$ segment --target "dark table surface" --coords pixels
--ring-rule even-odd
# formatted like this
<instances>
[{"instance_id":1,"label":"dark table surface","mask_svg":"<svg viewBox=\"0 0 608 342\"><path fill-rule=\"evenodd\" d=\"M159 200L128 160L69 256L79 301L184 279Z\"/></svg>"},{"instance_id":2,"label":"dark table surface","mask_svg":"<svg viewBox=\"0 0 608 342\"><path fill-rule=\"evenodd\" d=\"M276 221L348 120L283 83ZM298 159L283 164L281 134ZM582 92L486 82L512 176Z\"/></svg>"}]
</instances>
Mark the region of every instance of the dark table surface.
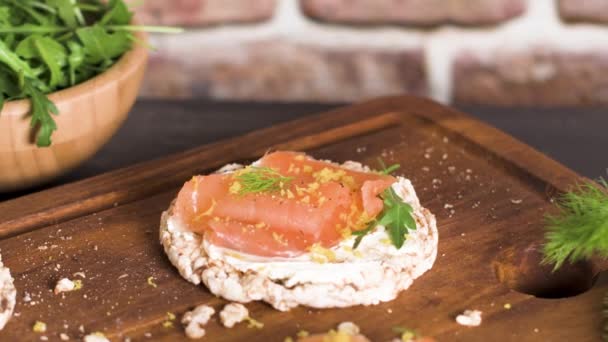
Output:
<instances>
[{"instance_id":1,"label":"dark table surface","mask_svg":"<svg viewBox=\"0 0 608 342\"><path fill-rule=\"evenodd\" d=\"M0 201L13 198L54 186L67 183L140 162L158 158L215 141L240 135L250 131L334 108L339 105L318 104L223 103L194 100L182 101L172 100L141 100L136 103L126 122L113 139L93 158L67 175L47 185L26 191L0 195ZM505 131L587 177L595 178L607 176L608 160L608 133L608 109L596 108L562 108L548 109L472 107L457 107L461 110Z\"/></svg>"}]
</instances>

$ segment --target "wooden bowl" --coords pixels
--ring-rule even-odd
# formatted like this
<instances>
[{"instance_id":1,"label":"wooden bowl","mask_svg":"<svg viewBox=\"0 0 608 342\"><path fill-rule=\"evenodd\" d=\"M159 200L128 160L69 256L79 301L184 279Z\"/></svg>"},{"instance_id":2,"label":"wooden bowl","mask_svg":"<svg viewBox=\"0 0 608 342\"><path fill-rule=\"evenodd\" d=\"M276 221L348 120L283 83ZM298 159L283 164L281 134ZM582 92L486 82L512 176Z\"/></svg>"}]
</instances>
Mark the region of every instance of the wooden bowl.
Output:
<instances>
[{"instance_id":1,"label":"wooden bowl","mask_svg":"<svg viewBox=\"0 0 608 342\"><path fill-rule=\"evenodd\" d=\"M52 137L52 146L45 148L37 148L30 124L30 100L7 101L0 115L0 192L4 192L26 188L46 182L73 169L98 151L113 135L125 120L137 96L144 73L148 56L147 48L141 44L134 44L133 48L122 56L113 66L103 73L76 86L52 93L49 97L59 109L59 115L53 116L58 126ZM141 40L146 38L145 34L137 32L136 36Z\"/></svg>"}]
</instances>

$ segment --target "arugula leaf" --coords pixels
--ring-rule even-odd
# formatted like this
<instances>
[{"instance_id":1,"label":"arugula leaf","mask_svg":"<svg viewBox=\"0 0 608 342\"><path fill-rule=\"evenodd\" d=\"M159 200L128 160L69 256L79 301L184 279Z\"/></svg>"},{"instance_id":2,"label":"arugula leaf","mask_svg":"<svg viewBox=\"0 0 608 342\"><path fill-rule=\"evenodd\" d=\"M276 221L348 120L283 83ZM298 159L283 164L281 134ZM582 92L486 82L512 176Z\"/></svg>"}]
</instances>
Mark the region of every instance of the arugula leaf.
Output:
<instances>
[{"instance_id":1,"label":"arugula leaf","mask_svg":"<svg viewBox=\"0 0 608 342\"><path fill-rule=\"evenodd\" d=\"M18 88L14 79L13 80L10 74L2 68L0 68L0 95L3 93L7 95L9 98L18 96L21 90Z\"/></svg>"},{"instance_id":2,"label":"arugula leaf","mask_svg":"<svg viewBox=\"0 0 608 342\"><path fill-rule=\"evenodd\" d=\"M24 85L25 91L31 100L31 112L32 118L30 126L34 129L38 129L36 142L38 147L47 147L51 145L51 135L57 128L56 124L51 115L52 114L58 115L59 112L56 106L41 92L32 84L31 80L27 79Z\"/></svg>"},{"instance_id":3,"label":"arugula leaf","mask_svg":"<svg viewBox=\"0 0 608 342\"><path fill-rule=\"evenodd\" d=\"M354 243L353 248L357 248L364 236L372 232L377 225L384 226L393 245L399 250L406 241L406 237L410 230L416 230L417 226L412 214L414 209L408 204L403 202L399 196L394 191L391 186L379 196L383 199L384 207L382 211L375 220L370 223L366 229L351 233L357 236Z\"/></svg>"},{"instance_id":4,"label":"arugula leaf","mask_svg":"<svg viewBox=\"0 0 608 342\"><path fill-rule=\"evenodd\" d=\"M103 27L96 25L88 27L76 29L76 34L83 44L87 62L90 63L95 64L103 62L112 62L112 59L120 56L131 47L130 34L123 31L115 32L111 34L106 31Z\"/></svg>"},{"instance_id":5,"label":"arugula leaf","mask_svg":"<svg viewBox=\"0 0 608 342\"><path fill-rule=\"evenodd\" d=\"M65 48L60 43L49 37L45 37L36 35L32 35L24 39L17 45L16 52L19 55L27 59L37 58L46 64L50 72L49 86L52 88L62 85L66 83L65 77L61 69L67 64L67 56Z\"/></svg>"},{"instance_id":6,"label":"arugula leaf","mask_svg":"<svg viewBox=\"0 0 608 342\"><path fill-rule=\"evenodd\" d=\"M2 26L6 26L10 25L10 21L11 15L10 7L4 6L0 6L0 27Z\"/></svg>"},{"instance_id":7,"label":"arugula leaf","mask_svg":"<svg viewBox=\"0 0 608 342\"><path fill-rule=\"evenodd\" d=\"M68 48L70 51L68 58L69 72L69 77L70 85L74 85L77 83L76 74L76 70L83 64L84 60L84 51L81 45L73 41L69 41L67 44Z\"/></svg>"},{"instance_id":8,"label":"arugula leaf","mask_svg":"<svg viewBox=\"0 0 608 342\"><path fill-rule=\"evenodd\" d=\"M49 23L49 19L43 15L38 13L28 2L21 0L5 0L15 7L19 9L25 13L39 24L44 25Z\"/></svg>"},{"instance_id":9,"label":"arugula leaf","mask_svg":"<svg viewBox=\"0 0 608 342\"><path fill-rule=\"evenodd\" d=\"M390 186L382 195L385 204L385 208L382 213L382 217L378 222L387 228L390 238L394 246L398 249L402 247L405 241L408 230L416 230L416 223L412 216L413 208L408 204L403 202Z\"/></svg>"},{"instance_id":10,"label":"arugula leaf","mask_svg":"<svg viewBox=\"0 0 608 342\"><path fill-rule=\"evenodd\" d=\"M127 6L123 1L117 0L110 0L108 6L110 9L101 19L99 22L100 25L110 24L119 25L127 25L131 22L133 15L129 10Z\"/></svg>"},{"instance_id":11,"label":"arugula leaf","mask_svg":"<svg viewBox=\"0 0 608 342\"><path fill-rule=\"evenodd\" d=\"M0 39L0 62L5 64L16 73L20 73L27 77L35 78L36 76L33 71L27 63L20 59L18 55L10 50L8 46Z\"/></svg>"},{"instance_id":12,"label":"arugula leaf","mask_svg":"<svg viewBox=\"0 0 608 342\"><path fill-rule=\"evenodd\" d=\"M133 31L181 32L177 29L150 26L130 25L133 15L124 0L0 0L0 106L10 100L29 98L31 102L31 127L36 130L38 147L51 145L51 135L57 128L52 116L57 113L57 109L45 94L78 84L108 69L135 43Z\"/></svg>"},{"instance_id":13,"label":"arugula leaf","mask_svg":"<svg viewBox=\"0 0 608 342\"><path fill-rule=\"evenodd\" d=\"M77 27L79 25L79 21L77 18L77 13L78 9L71 0L46 0L47 3L57 9L58 15L59 17L68 27L73 28Z\"/></svg>"},{"instance_id":14,"label":"arugula leaf","mask_svg":"<svg viewBox=\"0 0 608 342\"><path fill-rule=\"evenodd\" d=\"M409 204L403 202L390 186L379 196L383 201L384 207L382 211L375 220L369 223L368 228L351 233L357 237L353 245L353 249L357 248L365 236L373 231L377 225L381 225L385 227L391 241L396 248L400 249L405 242L408 231L417 229L415 220L412 215L413 209ZM379 173L387 175L395 171L401 167L398 163L387 167L382 159L378 157L378 162L382 169Z\"/></svg>"}]
</instances>

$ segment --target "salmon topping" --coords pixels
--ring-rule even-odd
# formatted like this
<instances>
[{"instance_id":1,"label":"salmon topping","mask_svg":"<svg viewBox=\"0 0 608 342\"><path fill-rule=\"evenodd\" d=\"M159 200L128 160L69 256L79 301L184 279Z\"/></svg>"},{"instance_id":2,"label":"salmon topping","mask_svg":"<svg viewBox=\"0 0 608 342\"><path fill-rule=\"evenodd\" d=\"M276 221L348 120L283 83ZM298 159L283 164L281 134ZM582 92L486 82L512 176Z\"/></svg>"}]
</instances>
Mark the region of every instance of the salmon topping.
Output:
<instances>
[{"instance_id":1,"label":"salmon topping","mask_svg":"<svg viewBox=\"0 0 608 342\"><path fill-rule=\"evenodd\" d=\"M293 257L310 251L313 246L331 248L354 231L364 229L383 209L383 202L378 196L396 181L393 176L352 171L327 162L317 161L302 153L290 152L274 152L263 157L256 166L250 166L232 173L197 176L185 184L179 193L175 205L174 213L188 229L203 234L210 243L242 252L267 257Z\"/></svg>"}]
</instances>

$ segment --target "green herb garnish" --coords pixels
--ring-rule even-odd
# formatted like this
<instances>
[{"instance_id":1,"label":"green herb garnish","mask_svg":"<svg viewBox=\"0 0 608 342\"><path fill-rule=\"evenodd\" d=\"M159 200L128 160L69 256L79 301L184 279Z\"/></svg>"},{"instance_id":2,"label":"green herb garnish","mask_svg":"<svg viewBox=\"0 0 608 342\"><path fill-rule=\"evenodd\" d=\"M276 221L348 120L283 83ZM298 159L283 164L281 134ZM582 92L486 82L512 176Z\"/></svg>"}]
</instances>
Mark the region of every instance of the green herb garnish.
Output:
<instances>
[{"instance_id":1,"label":"green herb garnish","mask_svg":"<svg viewBox=\"0 0 608 342\"><path fill-rule=\"evenodd\" d=\"M413 209L409 204L403 202L390 186L380 196L384 204L384 208L377 218L369 223L366 229L353 232L352 234L356 236L353 247L355 249L358 247L364 237L373 231L377 225L383 225L388 233L390 239L393 245L398 249L402 247L406 239L408 232L417 228L416 223L412 215ZM379 161L384 170L382 173L388 174L400 168L398 164L387 168L381 160Z\"/></svg>"},{"instance_id":2,"label":"green herb garnish","mask_svg":"<svg viewBox=\"0 0 608 342\"><path fill-rule=\"evenodd\" d=\"M123 0L0 0L0 112L4 103L10 100L31 99L31 125L36 135L36 142L39 147L51 146L51 137L57 127L52 115L59 114L58 110L48 98L46 94L76 85L97 75L108 69L128 50L136 40L131 31L180 32L175 28L130 25L133 15Z\"/></svg>"},{"instance_id":3,"label":"green herb garnish","mask_svg":"<svg viewBox=\"0 0 608 342\"><path fill-rule=\"evenodd\" d=\"M381 170L378 172L385 175L388 175L392 173L400 168L400 164L394 164L390 166L387 167L383 160L380 158L378 158L378 162L381 167Z\"/></svg>"},{"instance_id":4,"label":"green herb garnish","mask_svg":"<svg viewBox=\"0 0 608 342\"><path fill-rule=\"evenodd\" d=\"M294 177L287 177L282 175L277 171L268 167L257 167L253 166L236 173L235 178L237 186L235 188L235 192L240 195L255 193L277 192L289 185L293 178Z\"/></svg>"},{"instance_id":5,"label":"green herb garnish","mask_svg":"<svg viewBox=\"0 0 608 342\"><path fill-rule=\"evenodd\" d=\"M575 190L564 194L557 200L556 205L559 210L557 215L546 215L546 230L545 237L547 241L544 247L544 255L543 264L554 264L554 270L558 269L567 261L574 263L581 260L590 258L595 255L599 255L603 257L608 257L608 183L604 180L600 180L598 185L592 182L588 182L577 186Z\"/></svg>"}]
</instances>

